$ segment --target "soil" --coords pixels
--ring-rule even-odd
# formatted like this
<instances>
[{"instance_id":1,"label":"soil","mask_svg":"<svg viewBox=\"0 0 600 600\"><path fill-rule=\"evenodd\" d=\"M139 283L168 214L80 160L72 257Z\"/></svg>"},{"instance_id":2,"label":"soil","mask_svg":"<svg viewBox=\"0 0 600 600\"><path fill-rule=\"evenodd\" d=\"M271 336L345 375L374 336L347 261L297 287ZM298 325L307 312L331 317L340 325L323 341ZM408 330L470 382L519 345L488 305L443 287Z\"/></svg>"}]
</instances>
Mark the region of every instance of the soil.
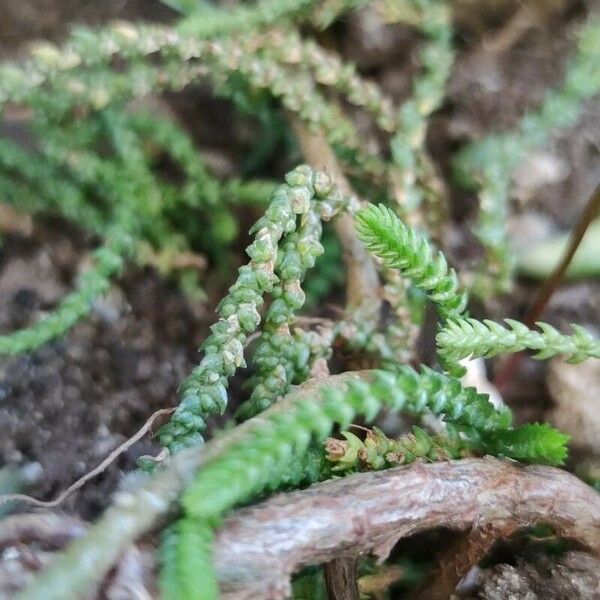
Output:
<instances>
[{"instance_id":1,"label":"soil","mask_svg":"<svg viewBox=\"0 0 600 600\"><path fill-rule=\"evenodd\" d=\"M133 434L155 410L175 405L177 385L196 363L198 346L212 321L214 302L222 290L222 281L209 289L209 301L200 305L187 299L173 282L161 278L155 271L130 265L107 297L95 305L92 316L76 326L68 336L30 355L0 360L0 465L40 464L42 473L26 491L38 498L49 499L99 463L113 449ZM537 104L548 88L559 83L575 30L587 2L528 2L533 7L543 7L530 27L510 46L491 51L485 47L515 13L519 3L496 0L483 12L474 0L456 2L459 52L446 103L433 119L429 134L430 149L445 175L450 173L450 158L458 146L487 132L512 127L526 108ZM94 242L57 219L36 222L31 232L4 234L0 248L0 331L6 332L33 322L54 306L72 284ZM512 231L516 245L527 243L533 230L570 229L600 177L600 103L589 101L577 126L555 135L543 153L560 174L526 192L515 201ZM116 18L169 21L175 14L157 0L112 0L100 3L78 0L3 0L0 24L0 60L22 55L27 42L40 37L60 41L73 22L98 24ZM335 28L334 44L398 100L409 90L409 75L414 69L414 38L402 29L386 28L385 36L364 25L365 15L351 15ZM226 176L237 170L257 124L234 115L205 89L196 89L166 100L209 155L218 172ZM63 505L64 510L90 520L106 506L124 473L133 469L140 454L156 454L159 445L148 439L135 445L104 473ZM597 331L600 327L600 281L564 284L544 315L544 320L561 325L575 320ZM546 367L526 358L506 399L516 408L518 419L542 419L551 402L546 389ZM474 198L461 192L453 196L453 228L448 249L459 266L472 259L475 247L467 229L475 214ZM530 301L536 285L521 281L513 295L485 309L486 316L520 317ZM224 138L220 124L233 118L241 120L234 138ZM265 175L280 177L282 165L274 158ZM491 586L484 597L496 598ZM197 115L209 113L212 119L200 119ZM515 598L539 597L515 594Z\"/></svg>"},{"instance_id":2,"label":"soil","mask_svg":"<svg viewBox=\"0 0 600 600\"><path fill-rule=\"evenodd\" d=\"M177 385L193 366L197 346L208 328L206 318L195 314L175 284L161 279L156 273L130 267L105 298L96 303L91 317L78 324L66 338L52 343L31 354L2 360L0 364L0 417L3 433L0 443L0 461L6 464L40 463L43 475L30 491L38 497L48 498L56 494L96 465L112 450L135 432L154 411L174 404ZM86 250L84 240L69 235L64 223L54 222L38 228L34 239L8 237L5 241L0 263L0 319L3 329L8 331L35 321L65 293ZM137 444L92 484L68 501L66 508L89 518L105 507L123 472L131 471L141 454L157 454L157 443L147 441Z\"/></svg>"},{"instance_id":3,"label":"soil","mask_svg":"<svg viewBox=\"0 0 600 600\"><path fill-rule=\"evenodd\" d=\"M503 564L497 566L485 573L484 580L480 596L480 600L505 600L509 598L528 600L592 600L600 598L600 587L598 579L598 573L600 569L600 560L580 552L568 552L556 560L542 553L527 560L520 559L515 566Z\"/></svg>"}]
</instances>

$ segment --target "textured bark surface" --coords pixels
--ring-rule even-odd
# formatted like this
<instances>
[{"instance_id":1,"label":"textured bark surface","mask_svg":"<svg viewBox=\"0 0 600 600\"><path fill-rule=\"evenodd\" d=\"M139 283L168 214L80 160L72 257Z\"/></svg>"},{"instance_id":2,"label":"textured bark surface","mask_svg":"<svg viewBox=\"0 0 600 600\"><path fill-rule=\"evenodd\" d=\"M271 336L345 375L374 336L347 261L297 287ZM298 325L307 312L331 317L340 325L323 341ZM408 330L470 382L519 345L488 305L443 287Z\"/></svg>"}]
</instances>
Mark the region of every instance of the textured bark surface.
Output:
<instances>
[{"instance_id":1,"label":"textured bark surface","mask_svg":"<svg viewBox=\"0 0 600 600\"><path fill-rule=\"evenodd\" d=\"M325 564L324 569L324 577L327 596L328 600L359 600L359 593L357 581L358 577L358 558L337 558Z\"/></svg>"},{"instance_id":2,"label":"textured bark surface","mask_svg":"<svg viewBox=\"0 0 600 600\"><path fill-rule=\"evenodd\" d=\"M385 558L398 539L436 527L445 527L469 533L452 563L442 565L436 577L436 597L446 598L460 579L487 548L490 540L503 537L517 528L543 522L551 524L558 535L577 541L594 553L600 554L600 495L572 475L554 468L537 466L526 467L490 458L413 465L380 472L365 473L316 485L304 490L276 496L258 505L235 512L224 523L217 535L215 550L215 562L224 599L233 600L260 598L274 600L286 598L290 592L290 576L303 566L328 562L332 559L370 553Z\"/></svg>"}]
</instances>

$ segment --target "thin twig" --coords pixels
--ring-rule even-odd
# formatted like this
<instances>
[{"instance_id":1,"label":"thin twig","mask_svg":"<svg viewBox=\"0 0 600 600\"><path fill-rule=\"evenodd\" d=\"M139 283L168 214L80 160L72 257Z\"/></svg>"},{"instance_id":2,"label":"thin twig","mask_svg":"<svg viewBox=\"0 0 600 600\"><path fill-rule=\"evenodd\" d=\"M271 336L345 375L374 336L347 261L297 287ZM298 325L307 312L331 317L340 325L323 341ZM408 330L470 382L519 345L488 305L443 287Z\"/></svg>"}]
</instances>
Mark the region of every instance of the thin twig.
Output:
<instances>
[{"instance_id":1,"label":"thin twig","mask_svg":"<svg viewBox=\"0 0 600 600\"><path fill-rule=\"evenodd\" d=\"M597 218L600 213L600 183L590 197L571 234L567 248L561 260L536 296L535 300L527 311L523 319L524 323L530 327L534 325L541 315L552 295L563 279L568 268L582 241L592 221Z\"/></svg>"},{"instance_id":2,"label":"thin twig","mask_svg":"<svg viewBox=\"0 0 600 600\"><path fill-rule=\"evenodd\" d=\"M131 437L116 448L96 467L84 475L65 490L60 493L55 499L48 501L43 501L24 494L12 494L0 495L0 505L12 502L19 502L40 508L56 508L61 504L71 495L82 487L89 481L96 477L107 469L119 456L125 452L133 445L146 435L158 418L172 413L174 409L161 409L152 414L142 427Z\"/></svg>"},{"instance_id":3,"label":"thin twig","mask_svg":"<svg viewBox=\"0 0 600 600\"><path fill-rule=\"evenodd\" d=\"M532 328L539 319L553 294L562 281L568 268L580 245L590 225L600 214L600 183L590 197L571 234L568 245L561 260L548 278L523 317L523 323ZM500 389L506 385L518 369L523 353L517 353L509 357L497 373L494 380L495 385Z\"/></svg>"},{"instance_id":4,"label":"thin twig","mask_svg":"<svg viewBox=\"0 0 600 600\"><path fill-rule=\"evenodd\" d=\"M519 40L525 32L536 25L536 17L539 21L539 16L530 4L521 4L512 17L497 31L485 38L482 43L482 48L484 51L496 54L510 50Z\"/></svg>"}]
</instances>

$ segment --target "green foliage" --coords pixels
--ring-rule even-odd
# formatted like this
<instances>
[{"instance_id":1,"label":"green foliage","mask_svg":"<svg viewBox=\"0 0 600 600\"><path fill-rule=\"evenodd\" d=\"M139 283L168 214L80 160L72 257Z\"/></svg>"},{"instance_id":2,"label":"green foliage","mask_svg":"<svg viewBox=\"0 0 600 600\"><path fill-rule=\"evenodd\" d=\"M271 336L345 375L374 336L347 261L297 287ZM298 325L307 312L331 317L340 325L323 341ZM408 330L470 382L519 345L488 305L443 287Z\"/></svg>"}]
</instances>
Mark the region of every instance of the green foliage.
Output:
<instances>
[{"instance_id":1,"label":"green foliage","mask_svg":"<svg viewBox=\"0 0 600 600\"><path fill-rule=\"evenodd\" d=\"M268 417L261 418L260 427L249 433L224 455L204 468L184 496L183 505L187 513L198 518L215 518L237 503L268 487L276 487L286 470L284 466L303 453L313 438L322 439L328 434L334 423L346 426L359 414L371 421L382 406L419 415L426 411L444 415L446 420L460 426L471 427L481 431L485 431L508 427L510 423L510 412L496 410L485 395L479 394L472 388L463 389L459 382L426 368L419 373L408 367L398 367L397 373L379 371L371 383L360 380L351 381L346 389L326 389L320 398L298 402L283 413L276 412Z\"/></svg>"},{"instance_id":2,"label":"green foliage","mask_svg":"<svg viewBox=\"0 0 600 600\"><path fill-rule=\"evenodd\" d=\"M353 105L366 108L375 118L376 124L383 130L390 133L394 132L397 126L397 119L394 113L392 101L382 93L381 89L376 84L361 77L353 63L344 63L337 54L327 51L312 40L304 40L297 32L285 30L281 31L277 30L270 33L264 41L265 48L269 55L284 64L301 68L312 75L318 84L334 89Z\"/></svg>"},{"instance_id":3,"label":"green foliage","mask_svg":"<svg viewBox=\"0 0 600 600\"><path fill-rule=\"evenodd\" d=\"M287 237L278 256L275 272L279 280L272 292L273 300L267 312L260 342L253 359L258 371L253 380L253 390L249 401L238 410L237 417L248 418L270 406L277 397L287 392L293 379L303 370L308 361L307 356L310 351L304 336L291 336L290 327L295 319L295 312L302 308L305 298L301 285L307 270L313 267L316 259L323 251L320 241L322 230L320 217L314 202L308 212L303 215L303 220L297 232Z\"/></svg>"},{"instance_id":4,"label":"green foliage","mask_svg":"<svg viewBox=\"0 0 600 600\"><path fill-rule=\"evenodd\" d=\"M93 253L93 267L81 275L77 289L66 296L54 311L33 326L19 330L11 334L0 336L0 354L18 354L34 350L47 343L66 334L76 322L89 313L95 301L108 290L111 278L120 272L123 262L123 257L131 249L131 238L127 233L116 231L110 236L107 244Z\"/></svg>"},{"instance_id":5,"label":"green foliage","mask_svg":"<svg viewBox=\"0 0 600 600\"><path fill-rule=\"evenodd\" d=\"M531 330L525 325L512 319L505 319L506 326L487 319L480 321L470 318L449 320L439 332L436 339L441 355L452 362L471 357L491 357L504 353L518 352L528 349L537 351L533 358L546 359L556 355L566 355L571 363L580 362L590 357L600 358L600 342L580 326L573 324L574 334L570 336L562 334L547 323L537 322L540 331Z\"/></svg>"},{"instance_id":6,"label":"green foliage","mask_svg":"<svg viewBox=\"0 0 600 600\"><path fill-rule=\"evenodd\" d=\"M293 310L303 304L304 294L298 286L304 271L312 265L321 248L319 242L321 217L329 218L345 206L345 201L333 187L328 176L303 166L286 175L286 183L274 192L271 203L265 214L252 228L256 240L246 249L251 261L239 270L238 278L218 307L220 319L211 329L212 333L202 345L205 355L200 364L182 384L180 390L181 402L170 423L161 430L161 443L173 450L201 441L200 431L205 427L204 415L224 412L227 402L227 382L239 367L245 364L243 346L248 334L256 330L261 320L258 310L266 293L274 293L275 297L268 314L267 329L268 336L261 350L263 386L257 394L257 402L272 401L270 387L279 389L283 386L277 378L285 375L285 366L280 370L267 359L271 354L278 364L278 339L273 339L275 327L288 323L293 317ZM281 263L277 264L280 242L285 245L289 239L292 245L283 254ZM290 237L299 227L299 217L303 218L305 226L297 237ZM283 278L280 288L274 288ZM269 378L275 379L273 385Z\"/></svg>"},{"instance_id":7,"label":"green foliage","mask_svg":"<svg viewBox=\"0 0 600 600\"><path fill-rule=\"evenodd\" d=\"M145 146L145 158L148 168L152 168L152 155L161 149L182 171L183 180L180 186L174 186L169 182L158 180L159 185L163 186L163 205L165 216L177 226L178 231L185 233L188 239L196 240L201 250L212 258L221 257L238 234L238 227L232 208L235 203L257 203L263 205L274 189L275 185L269 182L253 181L246 182L233 178L226 181L220 181L212 175L196 150L190 137L174 121L144 112L127 113L124 126L131 128L140 138L140 142ZM203 228L201 234L193 227L198 225L197 221L189 223L189 214L190 210L212 223L210 229Z\"/></svg>"},{"instance_id":8,"label":"green foliage","mask_svg":"<svg viewBox=\"0 0 600 600\"><path fill-rule=\"evenodd\" d=\"M403 276L409 279L414 286L425 291L429 299L436 304L441 316L445 319L459 316L465 311L467 300L466 293L459 291L459 283L454 269L449 268L444 253L433 250L428 241L402 222L391 210L383 205L370 205L356 214L356 227L359 237L367 249L382 259L387 268L401 269Z\"/></svg>"},{"instance_id":9,"label":"green foliage","mask_svg":"<svg viewBox=\"0 0 600 600\"><path fill-rule=\"evenodd\" d=\"M216 598L218 591L211 559L213 530L228 511L274 490L293 488L340 473L483 454L554 465L564 463L568 437L541 423L512 428L510 411L493 407L487 396L462 386L460 380L425 367L411 369L426 298L435 304L442 321L436 340L441 364L452 374L460 373L460 359L532 349L540 359L563 353L573 362L600 355L600 343L578 325L570 337L541 322L537 332L508 319L506 325L466 317L467 295L445 257L428 239L439 241L444 191L425 146L429 116L441 106L453 59L450 5L442 0L375 1L384 19L416 28L422 35L421 68L408 99L399 107L374 83L310 37L314 27L324 28L345 11L368 3L364 0L263 0L223 10L200 0L164 0L187 15L177 26L116 24L97 30L78 28L62 48L38 44L28 62L0 67L0 104L15 103L31 110L35 152L8 140L0 139L0 196L22 212L59 215L101 239L90 269L81 276L77 288L46 318L30 328L0 337L0 353L26 352L62 335L90 310L96 297L106 292L128 256L173 275L178 253L202 252L223 272L239 234L236 205L249 204L265 213L252 228L247 262L217 307L218 318L201 347L204 357L179 388L180 403L159 438L170 453L202 442L207 417L227 410L229 380L250 360L249 398L238 408L237 418L248 419L236 432L235 441L202 468L181 498L181 516L165 532L162 547L161 587L167 600ZM486 275L481 267L468 290L485 298L506 289L512 275L512 257L506 234L507 206L513 169L556 128L570 125L576 118L583 100L600 91L599 45L600 25L592 18L583 29L577 54L567 68L562 88L549 93L538 111L525 115L515 131L487 138L462 152L456 164L464 182L479 190L480 214L476 233L486 250ZM268 181L220 180L212 174L184 129L172 120L135 109L131 101L150 93L172 92L206 80L244 114L254 116L268 131L251 145L254 153L245 164L264 165L290 133L286 126L288 113L328 143L354 188L379 206L342 196L328 176L308 166L296 167L279 187ZM333 282L344 281L339 245L331 246L305 281L324 249L321 240L323 224L343 211L354 216L356 233L366 249L380 259L375 265L384 284L372 296L386 301L383 310L367 302L311 329L297 318L306 305L305 291L319 299ZM345 440L328 440L326 461L321 443L335 426L347 427L359 416L370 422L382 407L416 416L439 415L446 429L435 436L418 427L395 441L374 427L364 440L344 431ZM349 375L338 389L309 382L310 395L291 387L339 365L330 359L339 346L380 368L369 376ZM371 115L382 139L367 139L344 109L350 104ZM201 291L196 271L175 273L193 292Z\"/></svg>"},{"instance_id":10,"label":"green foliage","mask_svg":"<svg viewBox=\"0 0 600 600\"><path fill-rule=\"evenodd\" d=\"M487 454L515 459L519 461L553 465L562 465L567 456L566 445L570 437L545 424L527 424L516 429L498 428L492 431L478 433L468 438L461 437L455 429L449 427L446 433L433 436L420 427L413 427L412 432L395 439L388 438L378 427L367 431L364 440L348 430L340 433L345 439L328 438L324 443L327 460L333 463L332 472L345 474L366 470L378 470L412 463L416 461L433 461L459 459L468 456Z\"/></svg>"},{"instance_id":11,"label":"green foliage","mask_svg":"<svg viewBox=\"0 0 600 600\"><path fill-rule=\"evenodd\" d=\"M142 113L130 114L105 108L87 120L57 125L41 113L35 124L42 139L40 147L41 157L32 155L8 139L0 141L0 189L5 199L32 212L59 214L107 240L106 249L99 254L102 261L97 270L84 276L81 290L69 296L38 326L2 338L2 352L15 353L32 350L54 338L62 335L89 311L93 299L107 291L109 278L119 270L104 257L107 252L114 253L112 237L123 238L122 231L130 236L128 254L133 253L141 263L150 260L168 273L172 272L171 262L178 254L189 250L188 239L198 235L197 229L182 227L181 210L203 210L214 226L203 232L201 247L223 255L228 243L237 232L237 226L230 210L230 194L236 194L245 202L256 202L257 198L273 189L272 183L251 181L247 186L237 179L222 183L210 175L195 151L189 137L171 121ZM153 169L151 152L146 152L148 145L165 150L182 169L184 177L180 187L157 176ZM181 277L187 289L197 289L197 282L190 283L188 275L196 278L197 274L189 270ZM102 158L107 142L111 145L114 153ZM36 111L42 108L36 103Z\"/></svg>"},{"instance_id":12,"label":"green foliage","mask_svg":"<svg viewBox=\"0 0 600 600\"><path fill-rule=\"evenodd\" d=\"M172 6L189 16L177 27L182 31L201 37L212 37L240 31L246 29L266 26L280 22L287 17L304 11L313 4L316 0L259 0L251 6L244 5L226 9L211 7L198 0L169 0Z\"/></svg>"},{"instance_id":13,"label":"green foliage","mask_svg":"<svg viewBox=\"0 0 600 600\"><path fill-rule=\"evenodd\" d=\"M104 233L106 225L106 217L98 208L89 202L83 190L75 183L66 177L64 172L8 139L2 139L0 145L0 190L2 200L33 214L46 213L54 213L59 214L70 220L77 221L84 229L98 234Z\"/></svg>"},{"instance_id":14,"label":"green foliage","mask_svg":"<svg viewBox=\"0 0 600 600\"><path fill-rule=\"evenodd\" d=\"M324 446L327 453L326 459L334 463L332 470L337 473L348 473L365 470L378 470L395 466L410 464L418 460L434 461L441 460L458 459L468 454L468 444L463 443L458 436L432 436L423 429L415 426L411 433L406 434L395 440L388 437L379 429L375 427L366 431L364 441L350 431L341 431L344 441L333 438L329 438L325 441Z\"/></svg>"},{"instance_id":15,"label":"green foliage","mask_svg":"<svg viewBox=\"0 0 600 600\"><path fill-rule=\"evenodd\" d=\"M166 599L173 598L190 599L194 598L200 589L206 598L218 598L218 588L209 564L202 564L202 560L210 555L210 550L214 537L213 528L210 523L189 519L180 519L164 531L161 547L161 556L160 585L162 597Z\"/></svg>"},{"instance_id":16,"label":"green foliage","mask_svg":"<svg viewBox=\"0 0 600 600\"><path fill-rule=\"evenodd\" d=\"M485 396L472 389L463 389L459 382L427 369L419 373L408 367L399 367L395 373L379 371L370 382L359 379L350 380L345 388L325 388L313 399L302 397L286 406L286 410L266 412L220 456L203 468L182 497L183 516L182 523L217 524L222 515L236 505L255 497L266 489L276 489L286 482L288 471L294 472L312 441L324 440L335 424L345 427L360 415L371 421L381 408L418 414L428 411L441 415L459 429L463 429L476 440L488 436L500 448L534 461L539 457L548 462L564 457L564 448L565 436L551 435L548 427L529 444L527 435L515 433L504 442L496 434L509 428L511 415L505 411L497 411ZM187 577L168 564L164 572L169 579L163 582L163 593L166 600L186 597L201 600L215 598L213 583L198 587L192 582L170 581L170 577ZM210 554L194 554L196 569L194 576L206 581L211 577ZM411 452L425 454L430 439L421 434L410 441ZM180 556L179 552L166 548L165 560ZM177 591L171 595L172 590L189 589L190 596L183 596ZM443 448L450 453L450 444L446 442ZM185 535L180 543L189 544Z\"/></svg>"},{"instance_id":17,"label":"green foliage","mask_svg":"<svg viewBox=\"0 0 600 600\"><path fill-rule=\"evenodd\" d=\"M567 455L567 450L566 446L570 437L545 424L526 424L514 430L508 429L504 430L500 429L490 433L484 433L481 439L482 445L487 453L497 456L504 456L525 462L554 465L563 465Z\"/></svg>"},{"instance_id":18,"label":"green foliage","mask_svg":"<svg viewBox=\"0 0 600 600\"><path fill-rule=\"evenodd\" d=\"M420 54L420 60L423 71L413 85L413 94L400 108L398 114L398 125L390 142L390 148L395 169L395 195L403 216L412 217L427 194L428 178L432 175L424 147L429 115L439 108L444 98L446 84L454 61L450 8L446 2L439 0L412 0L408 3L412 19L418 22L419 29L428 40ZM441 199L436 197L434 206L427 206L427 213L439 212ZM424 218L431 222L432 214L425 214Z\"/></svg>"},{"instance_id":19,"label":"green foliage","mask_svg":"<svg viewBox=\"0 0 600 600\"><path fill-rule=\"evenodd\" d=\"M322 569L315 567L308 567L302 571L299 575L295 576L292 582L292 600L327 600L327 594Z\"/></svg>"}]
</instances>

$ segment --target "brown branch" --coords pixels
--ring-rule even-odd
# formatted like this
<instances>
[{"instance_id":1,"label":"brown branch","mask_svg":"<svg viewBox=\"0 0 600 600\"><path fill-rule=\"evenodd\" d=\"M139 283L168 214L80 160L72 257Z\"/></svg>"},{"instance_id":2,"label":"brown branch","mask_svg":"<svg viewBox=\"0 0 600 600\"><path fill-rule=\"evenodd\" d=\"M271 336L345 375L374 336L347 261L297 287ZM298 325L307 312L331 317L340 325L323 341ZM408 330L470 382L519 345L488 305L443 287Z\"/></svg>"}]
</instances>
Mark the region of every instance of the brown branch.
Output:
<instances>
[{"instance_id":1,"label":"brown branch","mask_svg":"<svg viewBox=\"0 0 600 600\"><path fill-rule=\"evenodd\" d=\"M325 563L337 558L350 558L369 553L385 559L398 539L433 528L446 527L465 532L473 531L471 540L450 564L443 565L439 598L446 598L461 578L481 556L474 545L486 551L491 540L499 539L518 528L544 522L552 525L558 535L576 541L595 553L600 554L600 495L571 474L554 468L537 466L523 467L514 463L488 458L414 465L378 472L365 473L316 485L304 490L276 496L258 505L240 510L229 517L216 535L215 562L223 598L229 600L257 598L276 600L288 597L290 590L290 576L304 566Z\"/></svg>"},{"instance_id":2,"label":"brown branch","mask_svg":"<svg viewBox=\"0 0 600 600\"><path fill-rule=\"evenodd\" d=\"M508 51L517 43L524 33L535 26L541 17L531 4L521 4L513 16L501 28L485 38L482 43L482 51L497 54Z\"/></svg>"},{"instance_id":3,"label":"brown branch","mask_svg":"<svg viewBox=\"0 0 600 600\"><path fill-rule=\"evenodd\" d=\"M333 223L338 239L342 248L343 257L346 269L346 299L349 309L367 305L373 307L373 314L377 314L381 301L379 295L379 285L377 273L374 262L359 240L356 234L352 217L347 212L337 216ZM289 113L289 119L305 159L312 167L327 172L340 190L345 195L352 196L356 195L341 169L333 151L321 133L309 131L295 115Z\"/></svg>"},{"instance_id":4,"label":"brown branch","mask_svg":"<svg viewBox=\"0 0 600 600\"><path fill-rule=\"evenodd\" d=\"M354 558L337 558L329 562L324 565L324 577L328 600L359 600L359 594L357 581L358 571L358 560L355 556Z\"/></svg>"},{"instance_id":5,"label":"brown branch","mask_svg":"<svg viewBox=\"0 0 600 600\"><path fill-rule=\"evenodd\" d=\"M597 218L600 213L600 183L590 197L571 234L567 248L561 260L547 280L523 318L523 322L529 327L532 327L539 318L547 305L553 293L562 281L569 266L581 243L592 221Z\"/></svg>"},{"instance_id":6,"label":"brown branch","mask_svg":"<svg viewBox=\"0 0 600 600\"><path fill-rule=\"evenodd\" d=\"M523 322L531 328L541 316L552 296L562 281L590 225L600 214L600 183L590 197L572 232L565 252L559 263L548 278L523 317ZM524 355L522 352L511 355L497 373L494 379L494 384L502 390L513 378L515 373L519 371L520 361Z\"/></svg>"}]
</instances>

